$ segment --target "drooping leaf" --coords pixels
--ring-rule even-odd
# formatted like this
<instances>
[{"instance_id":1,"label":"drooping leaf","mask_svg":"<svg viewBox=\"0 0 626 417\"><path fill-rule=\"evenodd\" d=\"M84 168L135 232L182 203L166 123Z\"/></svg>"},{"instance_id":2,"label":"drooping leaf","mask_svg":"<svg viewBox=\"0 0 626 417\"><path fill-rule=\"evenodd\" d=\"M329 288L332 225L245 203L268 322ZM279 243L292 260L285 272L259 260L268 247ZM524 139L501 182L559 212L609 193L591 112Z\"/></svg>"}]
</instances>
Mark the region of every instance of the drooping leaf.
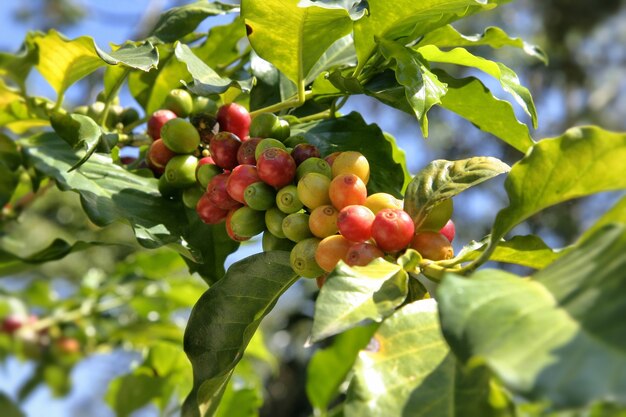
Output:
<instances>
[{"instance_id":1,"label":"drooping leaf","mask_svg":"<svg viewBox=\"0 0 626 417\"><path fill-rule=\"evenodd\" d=\"M534 143L527 125L519 122L510 103L496 98L484 85L479 79L472 77L456 79L439 70L433 70L437 77L448 86L447 93L441 100L441 107L445 108L458 114L471 122L480 129L492 134L518 150L525 153Z\"/></svg>"},{"instance_id":2,"label":"drooping leaf","mask_svg":"<svg viewBox=\"0 0 626 417\"><path fill-rule=\"evenodd\" d=\"M408 292L408 273L400 266L381 259L377 259L365 267L351 267L342 262L330 273L316 301L313 325L311 332L311 340L315 342L356 326L365 320L380 321L392 314L394 310L404 302Z\"/></svg>"},{"instance_id":3,"label":"drooping leaf","mask_svg":"<svg viewBox=\"0 0 626 417\"><path fill-rule=\"evenodd\" d=\"M420 1L408 0L393 1L381 0L369 0L369 13L367 17L354 22L354 30L355 44L360 68L363 68L368 58L376 51L377 39L397 40L406 44L435 29L459 19L482 11L492 9L498 5L508 2L508 0L424 0Z\"/></svg>"},{"instance_id":4,"label":"drooping leaf","mask_svg":"<svg viewBox=\"0 0 626 417\"><path fill-rule=\"evenodd\" d=\"M318 7L298 7L298 0L268 0L261 2L250 0L242 0L242 12L248 32L248 38L253 48L258 55L271 63L296 84L304 80L321 56L334 42L348 34L352 27L352 22L348 13L345 9L329 9Z\"/></svg>"},{"instance_id":5,"label":"drooping leaf","mask_svg":"<svg viewBox=\"0 0 626 417\"><path fill-rule=\"evenodd\" d=\"M626 314L626 303L622 295L626 289L626 226L610 225L598 230L593 236L549 266L527 279L499 270L480 270L469 279L450 274L446 275L438 289L438 295L443 332L454 352L464 362L481 362L490 368L511 391L533 400L550 401L554 409L579 408L597 401L603 401L626 404L626 375L622 371L626 365L626 322L622 319Z\"/></svg>"},{"instance_id":6,"label":"drooping leaf","mask_svg":"<svg viewBox=\"0 0 626 417\"><path fill-rule=\"evenodd\" d=\"M307 367L306 393L311 405L318 410L326 410L330 403L339 393L340 386L345 380L353 366L359 352L366 347L377 327L376 325L368 325L354 328L339 334L333 341L331 346L319 350L314 353Z\"/></svg>"},{"instance_id":7,"label":"drooping leaf","mask_svg":"<svg viewBox=\"0 0 626 417\"><path fill-rule=\"evenodd\" d=\"M183 416L213 416L229 379L235 366L241 358L247 345L262 319L273 307L280 295L299 278L290 267L288 252L274 251L257 254L233 264L222 279L208 289L195 306L191 314L185 334L184 347L194 369L194 386L183 407Z\"/></svg>"},{"instance_id":8,"label":"drooping leaf","mask_svg":"<svg viewBox=\"0 0 626 417\"><path fill-rule=\"evenodd\" d=\"M427 112L433 106L440 103L447 90L446 84L441 82L433 72L427 67L420 54L407 47L393 41L387 41L383 39L379 44L382 55L387 59L395 61L395 72L398 83L404 87L407 101L411 106L420 124L424 137L428 136L428 125Z\"/></svg>"},{"instance_id":9,"label":"drooping leaf","mask_svg":"<svg viewBox=\"0 0 626 417\"><path fill-rule=\"evenodd\" d=\"M177 59L186 65L187 70L191 75L193 79L193 85L188 85L189 90L201 96L224 93L230 86L234 85L239 87L246 91L247 89L244 85L228 78L219 76L215 71L208 66L197 56L193 52L187 45L178 42L175 47L175 54Z\"/></svg>"},{"instance_id":10,"label":"drooping leaf","mask_svg":"<svg viewBox=\"0 0 626 417\"><path fill-rule=\"evenodd\" d=\"M355 366L355 375L350 384L344 409L344 417L373 416L400 417L462 417L471 416L492 417L509 415L505 410L497 409L491 404L490 375L483 369L466 370L460 366L441 335L437 313L437 304L433 298L414 302L403 307L382 323L369 346L361 352Z\"/></svg>"},{"instance_id":11,"label":"drooping leaf","mask_svg":"<svg viewBox=\"0 0 626 417\"><path fill-rule=\"evenodd\" d=\"M435 205L447 199L451 198L465 190L501 174L509 171L510 167L506 164L494 157L475 157L456 161L436 160L431 162L419 172L415 176L407 188L404 201L404 209L413 219L417 229Z\"/></svg>"},{"instance_id":12,"label":"drooping leaf","mask_svg":"<svg viewBox=\"0 0 626 417\"><path fill-rule=\"evenodd\" d=\"M401 162L394 160L394 145L386 139L383 133L377 125L373 124L367 125L359 113L353 112L348 115L336 118L296 125L292 126L292 134L303 134L308 142L318 147L322 155L327 155L336 151L352 150L361 152L369 161L371 174L367 185L369 193L386 192L401 197L405 185L409 179L405 177L406 167L402 167Z\"/></svg>"},{"instance_id":13,"label":"drooping leaf","mask_svg":"<svg viewBox=\"0 0 626 417\"><path fill-rule=\"evenodd\" d=\"M434 45L440 48L463 47L469 47L486 45L495 48L501 48L507 46L515 47L521 49L530 56L535 57L547 65L548 59L546 54L542 49L535 45L530 44L520 38L511 38L505 31L498 27L492 26L486 28L482 34L470 35L464 35L459 32L451 25L447 25L441 27L426 34L418 42L418 46L429 45Z\"/></svg>"},{"instance_id":14,"label":"drooping leaf","mask_svg":"<svg viewBox=\"0 0 626 417\"><path fill-rule=\"evenodd\" d=\"M94 44L98 56L110 65L115 65L122 64L126 67L137 69L147 72L157 67L159 59L158 49L151 42L146 42L139 44L129 42L111 52L107 53Z\"/></svg>"},{"instance_id":15,"label":"drooping leaf","mask_svg":"<svg viewBox=\"0 0 626 417\"><path fill-rule=\"evenodd\" d=\"M604 191L626 189L626 166L623 162L626 158L626 133L610 132L597 127L578 127L567 130L561 137L542 140L533 146L523 159L513 166L505 182L505 186L510 202L509 206L499 212L491 231L492 243L485 253L486 258L496 242L515 226L531 216L548 207L572 199ZM526 184L533 184L531 189Z\"/></svg>"},{"instance_id":16,"label":"drooping leaf","mask_svg":"<svg viewBox=\"0 0 626 417\"><path fill-rule=\"evenodd\" d=\"M298 7L307 7L316 6L331 9L345 9L349 14L352 20L358 20L368 13L368 0L300 0Z\"/></svg>"},{"instance_id":17,"label":"drooping leaf","mask_svg":"<svg viewBox=\"0 0 626 417\"><path fill-rule=\"evenodd\" d=\"M204 0L200 0L193 3L177 7L172 8L164 12L160 17L151 33L151 37L164 43L173 42L180 39L186 35L193 32L200 23L210 16L215 16L238 11L238 6L217 2L209 2Z\"/></svg>"},{"instance_id":18,"label":"drooping leaf","mask_svg":"<svg viewBox=\"0 0 626 417\"><path fill-rule=\"evenodd\" d=\"M85 162L95 151L100 141L103 132L92 118L79 114L65 114L55 113L51 118L51 124L56 133L74 149L84 151L83 157L69 169L71 171L77 168Z\"/></svg>"}]
</instances>

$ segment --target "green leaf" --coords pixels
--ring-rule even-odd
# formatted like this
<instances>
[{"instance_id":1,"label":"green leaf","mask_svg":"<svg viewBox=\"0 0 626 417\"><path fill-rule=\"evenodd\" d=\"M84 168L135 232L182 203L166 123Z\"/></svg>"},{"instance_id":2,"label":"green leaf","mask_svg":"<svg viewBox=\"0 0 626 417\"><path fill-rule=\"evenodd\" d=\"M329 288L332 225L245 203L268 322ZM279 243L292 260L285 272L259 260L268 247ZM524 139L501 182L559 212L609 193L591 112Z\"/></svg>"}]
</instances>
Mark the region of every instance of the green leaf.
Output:
<instances>
[{"instance_id":1,"label":"green leaf","mask_svg":"<svg viewBox=\"0 0 626 417\"><path fill-rule=\"evenodd\" d=\"M438 289L443 333L456 355L465 362L486 364L510 390L531 399L550 401L554 409L577 408L598 401L605 401L626 404L626 375L621 371L626 365L626 303L622 295L626 289L626 226L611 225L598 230L593 236L546 268L527 279L499 270L480 270L469 279L447 273Z\"/></svg>"},{"instance_id":2,"label":"green leaf","mask_svg":"<svg viewBox=\"0 0 626 417\"><path fill-rule=\"evenodd\" d=\"M379 322L393 313L397 307L403 303L408 293L408 275L401 266L378 258L365 267L351 267L342 262L330 273L316 301L313 325L311 332L311 341L315 342L349 329L367 320Z\"/></svg>"},{"instance_id":3,"label":"green leaf","mask_svg":"<svg viewBox=\"0 0 626 417\"><path fill-rule=\"evenodd\" d=\"M505 183L505 187L510 201L510 205L498 213L491 233L492 241L490 248L515 226L543 209L568 200L604 191L626 189L626 166L623 162L626 158L626 133L609 132L597 127L578 127L570 129L562 136L543 140L534 145L524 158L513 166ZM484 253L486 257L490 254L490 249Z\"/></svg>"},{"instance_id":4,"label":"green leaf","mask_svg":"<svg viewBox=\"0 0 626 417\"><path fill-rule=\"evenodd\" d=\"M424 0L420 1L406 0L389 1L385 0L368 0L370 13L367 17L354 22L354 35L359 63L359 68L363 68L367 60L375 52L377 45L377 39L396 40L406 44L435 29L451 22L484 10L489 10L509 0Z\"/></svg>"},{"instance_id":5,"label":"green leaf","mask_svg":"<svg viewBox=\"0 0 626 417\"><path fill-rule=\"evenodd\" d=\"M420 124L424 136L428 136L428 125L427 112L433 105L441 103L442 97L447 93L447 87L444 83L440 82L435 74L431 72L425 64L421 55L397 42L381 40L379 46L382 54L386 59L396 61L395 68L396 78L399 84L405 87L405 92L408 103L410 104Z\"/></svg>"},{"instance_id":6,"label":"green leaf","mask_svg":"<svg viewBox=\"0 0 626 417\"><path fill-rule=\"evenodd\" d=\"M344 409L344 417L373 416L400 417L464 417L469 416L492 417L509 415L502 410L498 410L491 404L490 379L484 369L466 370L459 365L442 337L437 314L437 304L432 298L407 304L382 323L367 349L360 353L354 368L355 375L350 384Z\"/></svg>"},{"instance_id":7,"label":"green leaf","mask_svg":"<svg viewBox=\"0 0 626 417\"><path fill-rule=\"evenodd\" d=\"M445 83L448 87L446 95L441 98L441 106L458 114L473 123L476 127L497 137L521 152L525 153L534 143L529 131L528 126L518 121L512 106L509 102L495 98L479 79L472 77L455 79L439 69L434 72L441 82Z\"/></svg>"},{"instance_id":8,"label":"green leaf","mask_svg":"<svg viewBox=\"0 0 626 417\"><path fill-rule=\"evenodd\" d=\"M444 51L433 45L427 45L416 49L427 61L459 65L472 67L480 70L490 75L499 81L503 89L514 97L516 101L532 119L533 125L537 129L537 118L536 109L531 95L527 88L523 87L514 71L499 62L495 62L472 54L464 48L455 48L450 51Z\"/></svg>"},{"instance_id":9,"label":"green leaf","mask_svg":"<svg viewBox=\"0 0 626 417\"><path fill-rule=\"evenodd\" d=\"M66 114L54 113L51 118L51 124L56 133L74 149L84 151L84 156L68 170L70 171L75 170L83 164L95 151L100 141L103 132L93 119L87 116L76 114Z\"/></svg>"},{"instance_id":10,"label":"green leaf","mask_svg":"<svg viewBox=\"0 0 626 417\"><path fill-rule=\"evenodd\" d=\"M407 188L404 201L404 209L413 219L417 228L420 226L433 207L445 200L449 199L469 188L501 174L509 171L510 167L495 157L473 157L466 159L455 161L437 160L433 161L417 173Z\"/></svg>"},{"instance_id":11,"label":"green leaf","mask_svg":"<svg viewBox=\"0 0 626 417\"><path fill-rule=\"evenodd\" d=\"M189 47L185 44L177 43L175 47L175 54L177 59L186 65L187 70L193 78L193 85L188 86L189 90L201 96L207 96L213 94L220 94L225 92L230 86L234 85L243 89L241 90L248 91L243 84L225 77L221 77L212 69L203 62L199 57L195 55Z\"/></svg>"},{"instance_id":12,"label":"green leaf","mask_svg":"<svg viewBox=\"0 0 626 417\"><path fill-rule=\"evenodd\" d=\"M358 20L368 13L368 0L300 0L298 7L306 7L317 6L332 9L345 9L349 14L352 20Z\"/></svg>"},{"instance_id":13,"label":"green leaf","mask_svg":"<svg viewBox=\"0 0 626 417\"><path fill-rule=\"evenodd\" d=\"M298 0L267 0L262 2L251 0L242 0L242 12L248 32L248 38L253 48L258 55L271 63L296 84L303 82L324 52L336 41L350 33L352 26L352 22L346 10L342 9L327 9L319 7L298 7Z\"/></svg>"},{"instance_id":14,"label":"green leaf","mask_svg":"<svg viewBox=\"0 0 626 417\"><path fill-rule=\"evenodd\" d=\"M369 161L371 174L367 187L369 193L384 192L400 197L409 178L405 177L406 167L401 165L403 161L394 159L394 144L387 140L385 136L378 126L374 124L367 125L361 115L355 111L347 115L333 119L329 119L292 126L292 134L303 134L308 142L318 147L322 155L327 155L336 151L352 150L361 152Z\"/></svg>"},{"instance_id":15,"label":"green leaf","mask_svg":"<svg viewBox=\"0 0 626 417\"><path fill-rule=\"evenodd\" d=\"M208 2L204 0L200 0L190 4L172 8L164 12L160 17L151 33L151 37L164 43L173 42L180 39L186 35L193 32L200 23L210 16L216 16L238 11L238 6L217 2Z\"/></svg>"},{"instance_id":16,"label":"green leaf","mask_svg":"<svg viewBox=\"0 0 626 417\"><path fill-rule=\"evenodd\" d=\"M428 45L434 45L440 48L461 47L470 47L487 45L493 48L501 48L507 46L515 47L521 49L527 54L540 60L545 64L549 62L546 54L542 49L535 45L530 44L519 38L511 38L505 31L498 27L492 26L486 28L482 34L470 35L464 35L459 32L451 25L447 25L441 27L426 34L418 43L419 46Z\"/></svg>"},{"instance_id":17,"label":"green leaf","mask_svg":"<svg viewBox=\"0 0 626 417\"><path fill-rule=\"evenodd\" d=\"M335 338L330 346L319 350L314 353L307 367L306 392L311 405L318 410L326 410L333 399L339 394L339 390L352 368L359 352L366 347L377 327L372 325L353 328L340 334Z\"/></svg>"},{"instance_id":18,"label":"green leaf","mask_svg":"<svg viewBox=\"0 0 626 417\"><path fill-rule=\"evenodd\" d=\"M115 65L122 64L126 67L137 69L147 72L158 66L159 58L158 49L152 43L146 42L139 44L128 42L108 54L94 44L97 53L100 58L110 65Z\"/></svg>"},{"instance_id":19,"label":"green leaf","mask_svg":"<svg viewBox=\"0 0 626 417\"><path fill-rule=\"evenodd\" d=\"M264 316L271 310L282 293L298 279L290 265L288 252L274 251L257 254L233 264L222 279L208 289L195 306L191 314L185 334L184 348L194 369L194 386L183 407L183 417L213 415L235 366L242 357L245 349Z\"/></svg>"}]
</instances>

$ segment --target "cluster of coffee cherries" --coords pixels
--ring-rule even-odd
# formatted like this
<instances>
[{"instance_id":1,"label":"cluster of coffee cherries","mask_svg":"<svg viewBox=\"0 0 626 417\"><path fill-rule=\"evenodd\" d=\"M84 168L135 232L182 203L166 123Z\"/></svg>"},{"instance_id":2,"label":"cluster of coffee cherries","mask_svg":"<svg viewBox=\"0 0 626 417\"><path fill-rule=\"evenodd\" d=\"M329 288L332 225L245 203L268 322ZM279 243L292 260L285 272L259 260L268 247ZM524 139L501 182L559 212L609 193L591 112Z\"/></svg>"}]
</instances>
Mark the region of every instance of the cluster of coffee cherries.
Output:
<instances>
[{"instance_id":1,"label":"cluster of coffee cherries","mask_svg":"<svg viewBox=\"0 0 626 417\"><path fill-rule=\"evenodd\" d=\"M209 225L225 222L227 232L232 240L244 241L262 233L263 250L289 250L292 269L302 277L319 278L318 282L342 260L352 266L364 266L377 257L396 256L409 247L416 249L426 258L434 260L448 259L452 256L451 242L454 235L454 225L450 219L452 212L452 200L442 203L416 228L413 220L403 208L403 201L386 192L368 195L367 186L370 175L370 165L365 156L358 151L339 151L324 155L301 135L291 135L290 123L271 113L261 113L252 119L244 106L231 103L218 107L215 114L207 112L191 115L188 121L169 110L160 110L154 113L148 123L148 133L155 139L147 153L147 163L159 178L159 189L165 197L171 198L181 192L184 204L195 209L201 220Z\"/></svg>"}]
</instances>

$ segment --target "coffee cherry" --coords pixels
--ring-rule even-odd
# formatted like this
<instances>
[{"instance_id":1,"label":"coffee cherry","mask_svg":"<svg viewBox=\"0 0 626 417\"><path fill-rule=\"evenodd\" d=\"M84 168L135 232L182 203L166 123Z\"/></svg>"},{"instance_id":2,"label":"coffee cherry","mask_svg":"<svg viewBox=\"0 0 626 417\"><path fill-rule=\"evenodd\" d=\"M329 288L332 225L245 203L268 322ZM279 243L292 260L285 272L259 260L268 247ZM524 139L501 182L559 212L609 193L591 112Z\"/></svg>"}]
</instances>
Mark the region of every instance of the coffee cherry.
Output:
<instances>
[{"instance_id":1,"label":"coffee cherry","mask_svg":"<svg viewBox=\"0 0 626 417\"><path fill-rule=\"evenodd\" d=\"M360 152L352 151L344 151L336 157L332 164L332 173L333 177L343 174L355 174L362 180L364 184L367 184L370 176L370 168L367 159Z\"/></svg>"},{"instance_id":2,"label":"coffee cherry","mask_svg":"<svg viewBox=\"0 0 626 417\"><path fill-rule=\"evenodd\" d=\"M309 215L304 213L295 213L287 215L283 220L282 225L283 232L287 238L295 242L298 242L302 240L313 236L309 228Z\"/></svg>"},{"instance_id":3,"label":"coffee cherry","mask_svg":"<svg viewBox=\"0 0 626 417\"><path fill-rule=\"evenodd\" d=\"M375 193L367 197L364 205L372 210L373 213L376 214L384 209L403 209L403 202L390 194L386 193Z\"/></svg>"},{"instance_id":4,"label":"coffee cherry","mask_svg":"<svg viewBox=\"0 0 626 417\"><path fill-rule=\"evenodd\" d=\"M386 252L393 252L401 250L407 247L412 239L415 231L413 221L409 215L401 209L383 209L376 215L372 225L372 236L376 242L377 246L382 250Z\"/></svg>"},{"instance_id":5,"label":"coffee cherry","mask_svg":"<svg viewBox=\"0 0 626 417\"><path fill-rule=\"evenodd\" d=\"M454 256L453 249L449 240L441 233L430 231L424 231L416 234L413 238L410 244L411 248L419 252L423 258L435 261L450 259Z\"/></svg>"},{"instance_id":6,"label":"coffee cherry","mask_svg":"<svg viewBox=\"0 0 626 417\"><path fill-rule=\"evenodd\" d=\"M321 174L327 177L332 180L331 169L327 162L320 158L312 157L305 160L299 165L297 166L296 175L296 179L299 180L307 174L313 172Z\"/></svg>"},{"instance_id":7,"label":"coffee cherry","mask_svg":"<svg viewBox=\"0 0 626 417\"><path fill-rule=\"evenodd\" d=\"M248 137L251 120L250 114L246 108L236 103L230 103L220 107L216 115L220 131L224 131L232 133L242 140L244 140Z\"/></svg>"},{"instance_id":8,"label":"coffee cherry","mask_svg":"<svg viewBox=\"0 0 626 417\"><path fill-rule=\"evenodd\" d=\"M375 218L374 214L367 207L360 205L350 205L343 208L339 213L337 219L337 226L340 233L347 239L353 242L364 242L372 237L372 225Z\"/></svg>"},{"instance_id":9,"label":"coffee cherry","mask_svg":"<svg viewBox=\"0 0 626 417\"><path fill-rule=\"evenodd\" d=\"M281 211L288 214L295 213L299 211L303 208L303 204L298 197L296 185L290 184L280 189L276 195L276 200L275 198L276 205Z\"/></svg>"},{"instance_id":10,"label":"coffee cherry","mask_svg":"<svg viewBox=\"0 0 626 417\"><path fill-rule=\"evenodd\" d=\"M284 251L291 251L295 244L294 242L288 239L282 238L282 239L277 237L268 231L264 231L262 237L262 247L263 251L281 250Z\"/></svg>"},{"instance_id":11,"label":"coffee cherry","mask_svg":"<svg viewBox=\"0 0 626 417\"><path fill-rule=\"evenodd\" d=\"M302 240L295 245L290 254L290 263L294 271L300 276L307 278L315 278L323 274L324 271L322 269L315 260L315 254L320 241L320 239L312 237Z\"/></svg>"},{"instance_id":12,"label":"coffee cherry","mask_svg":"<svg viewBox=\"0 0 626 417\"><path fill-rule=\"evenodd\" d=\"M362 205L365 203L367 196L367 190L365 184L359 177L354 174L340 174L331 181L329 189L329 196L332 203L338 210L350 205Z\"/></svg>"},{"instance_id":13,"label":"coffee cherry","mask_svg":"<svg viewBox=\"0 0 626 417\"><path fill-rule=\"evenodd\" d=\"M365 242L361 242L352 244L348 250L345 256L346 260L344 261L350 266L366 266L375 259L379 258L384 257L384 253L375 245L371 243Z\"/></svg>"},{"instance_id":14,"label":"coffee cherry","mask_svg":"<svg viewBox=\"0 0 626 417\"><path fill-rule=\"evenodd\" d=\"M173 112L180 118L185 118L192 112L193 108L193 99L191 95L186 90L180 89L174 89L169 92L164 101L163 107Z\"/></svg>"},{"instance_id":15,"label":"coffee cherry","mask_svg":"<svg viewBox=\"0 0 626 417\"><path fill-rule=\"evenodd\" d=\"M265 182L277 188L281 188L291 183L295 176L296 167L295 162L288 153L284 150L276 148L269 148L263 152L257 160L257 170L260 178Z\"/></svg>"},{"instance_id":16,"label":"coffee cherry","mask_svg":"<svg viewBox=\"0 0 626 417\"><path fill-rule=\"evenodd\" d=\"M302 143L304 144L299 144L294 147L291 154L295 161L297 166L306 160L313 157L318 158L321 156L319 150L316 146L306 143Z\"/></svg>"},{"instance_id":17,"label":"coffee cherry","mask_svg":"<svg viewBox=\"0 0 626 417\"><path fill-rule=\"evenodd\" d=\"M196 171L196 177L197 181L205 191L209 183L214 176L221 174L224 171L214 163L213 158L209 156L200 159L197 166Z\"/></svg>"},{"instance_id":18,"label":"coffee cherry","mask_svg":"<svg viewBox=\"0 0 626 417\"><path fill-rule=\"evenodd\" d=\"M266 138L259 141L255 150L255 158L258 160L260 156L266 149L273 148L277 148L287 150L286 146L278 140L273 138Z\"/></svg>"},{"instance_id":19,"label":"coffee cherry","mask_svg":"<svg viewBox=\"0 0 626 417\"><path fill-rule=\"evenodd\" d=\"M245 238L250 238L262 232L265 228L265 213L257 211L245 206L243 206L232 211L232 212L227 219L227 224L230 224L230 227L235 235Z\"/></svg>"},{"instance_id":20,"label":"coffee cherry","mask_svg":"<svg viewBox=\"0 0 626 417\"><path fill-rule=\"evenodd\" d=\"M452 242L455 236L455 225L452 220L448 220L448 221L445 226L441 229L440 229L439 233L443 234L450 242Z\"/></svg>"},{"instance_id":21,"label":"coffee cherry","mask_svg":"<svg viewBox=\"0 0 626 417\"><path fill-rule=\"evenodd\" d=\"M198 201L196 207L196 211L199 217L203 222L211 225L213 224L217 224L225 220L229 212L228 210L221 209L214 203L210 200L208 195L205 192Z\"/></svg>"},{"instance_id":22,"label":"coffee cherry","mask_svg":"<svg viewBox=\"0 0 626 417\"><path fill-rule=\"evenodd\" d=\"M244 200L246 205L255 210L264 211L269 209L274 206L276 199L276 192L274 188L267 184L261 181L248 185L244 191Z\"/></svg>"},{"instance_id":23,"label":"coffee cherry","mask_svg":"<svg viewBox=\"0 0 626 417\"><path fill-rule=\"evenodd\" d=\"M209 183L206 192L210 200L220 208L226 210L230 210L241 205L240 203L233 199L228 193L226 187L230 173L223 173L213 177Z\"/></svg>"},{"instance_id":24,"label":"coffee cherry","mask_svg":"<svg viewBox=\"0 0 626 417\"><path fill-rule=\"evenodd\" d=\"M298 181L297 187L298 197L306 207L312 210L319 206L331 204L331 201L329 195L330 179L322 174L316 173L308 173Z\"/></svg>"},{"instance_id":25,"label":"coffee cherry","mask_svg":"<svg viewBox=\"0 0 626 417\"><path fill-rule=\"evenodd\" d=\"M245 203L244 194L246 187L256 182L260 181L256 167L252 165L237 165L231 172L226 185L226 189L228 193L232 198L240 203Z\"/></svg>"},{"instance_id":26,"label":"coffee cherry","mask_svg":"<svg viewBox=\"0 0 626 417\"><path fill-rule=\"evenodd\" d=\"M353 243L349 241L344 237L340 235L331 235L321 240L318 246L315 256L316 261L323 270L327 272L331 272L340 260L346 260L346 256L350 247L351 247Z\"/></svg>"},{"instance_id":27,"label":"coffee cherry","mask_svg":"<svg viewBox=\"0 0 626 417\"><path fill-rule=\"evenodd\" d=\"M196 175L195 175L198 159L191 155L176 155L167 164L165 170L165 176L170 184L176 187L183 188L196 184Z\"/></svg>"},{"instance_id":28,"label":"coffee cherry","mask_svg":"<svg viewBox=\"0 0 626 417\"><path fill-rule=\"evenodd\" d=\"M150 146L146 154L146 160L148 167L152 170L155 175L161 175L165 171L165 167L170 160L177 154L167 147L166 147L162 139L156 139Z\"/></svg>"},{"instance_id":29,"label":"coffee cherry","mask_svg":"<svg viewBox=\"0 0 626 417\"><path fill-rule=\"evenodd\" d=\"M209 149L212 157L217 165L224 169L230 170L231 169L238 165L237 154L238 150L241 145L241 142L237 136L229 132L220 132L212 138L209 145Z\"/></svg>"},{"instance_id":30,"label":"coffee cherry","mask_svg":"<svg viewBox=\"0 0 626 417\"><path fill-rule=\"evenodd\" d=\"M282 229L282 220L288 215L280 211L277 207L273 207L266 211L264 219L266 228L275 236L279 238L286 238L286 237Z\"/></svg>"},{"instance_id":31,"label":"coffee cherry","mask_svg":"<svg viewBox=\"0 0 626 417\"><path fill-rule=\"evenodd\" d=\"M147 123L147 134L155 140L161 138L161 130L167 121L177 118L176 114L170 110L165 109L161 109L154 112L151 116Z\"/></svg>"},{"instance_id":32,"label":"coffee cherry","mask_svg":"<svg viewBox=\"0 0 626 417\"><path fill-rule=\"evenodd\" d=\"M191 123L184 119L180 118L176 118L168 121L164 124L161 130L161 137L164 143L168 148L177 153L192 153L197 149L200 143L200 137L197 131Z\"/></svg>"},{"instance_id":33,"label":"coffee cherry","mask_svg":"<svg viewBox=\"0 0 626 417\"><path fill-rule=\"evenodd\" d=\"M323 238L336 234L338 232L337 219L339 212L331 205L322 205L317 207L311 212L309 220L309 227L311 231L316 237Z\"/></svg>"},{"instance_id":34,"label":"coffee cherry","mask_svg":"<svg viewBox=\"0 0 626 417\"><path fill-rule=\"evenodd\" d=\"M239 164L244 165L242 164L256 165L256 160L255 153L257 145L261 142L262 138L252 137L242 143L237 152L237 160Z\"/></svg>"}]
</instances>

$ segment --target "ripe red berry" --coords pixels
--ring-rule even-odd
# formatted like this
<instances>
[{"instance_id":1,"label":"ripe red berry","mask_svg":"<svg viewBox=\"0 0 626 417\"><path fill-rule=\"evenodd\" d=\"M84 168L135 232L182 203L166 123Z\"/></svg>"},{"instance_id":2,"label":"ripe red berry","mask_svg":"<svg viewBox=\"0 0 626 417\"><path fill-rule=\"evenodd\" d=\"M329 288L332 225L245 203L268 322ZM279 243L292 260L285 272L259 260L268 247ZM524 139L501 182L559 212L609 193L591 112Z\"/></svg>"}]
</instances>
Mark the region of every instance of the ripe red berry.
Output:
<instances>
[{"instance_id":1,"label":"ripe red berry","mask_svg":"<svg viewBox=\"0 0 626 417\"><path fill-rule=\"evenodd\" d=\"M170 110L166 109L161 109L154 112L151 116L147 123L147 131L149 136L155 140L161 138L161 129L166 122L172 119L178 118L176 114Z\"/></svg>"},{"instance_id":2,"label":"ripe red berry","mask_svg":"<svg viewBox=\"0 0 626 417\"><path fill-rule=\"evenodd\" d=\"M372 236L376 242L377 246L385 252L393 252L401 250L408 246L412 239L414 234L414 223L410 216L404 211L400 209L383 209L376 215L372 225Z\"/></svg>"},{"instance_id":3,"label":"ripe red berry","mask_svg":"<svg viewBox=\"0 0 626 417\"><path fill-rule=\"evenodd\" d=\"M364 206L360 205L350 205L343 208L339 213L337 219L337 226L342 236L353 242L364 242L372 237L372 225L375 217L371 210Z\"/></svg>"},{"instance_id":4,"label":"ripe red berry","mask_svg":"<svg viewBox=\"0 0 626 417\"><path fill-rule=\"evenodd\" d=\"M209 149L212 157L216 164L220 167L228 170L232 169L239 164L237 158L237 153L241 145L240 139L234 134L227 132L220 132L212 138L209 145Z\"/></svg>"},{"instance_id":5,"label":"ripe red berry","mask_svg":"<svg viewBox=\"0 0 626 417\"><path fill-rule=\"evenodd\" d=\"M296 163L287 151L277 148L269 148L264 151L257 160L257 169L259 176L264 182L277 188L281 188L289 184L293 181L296 171Z\"/></svg>"},{"instance_id":6,"label":"ripe red berry","mask_svg":"<svg viewBox=\"0 0 626 417\"><path fill-rule=\"evenodd\" d=\"M250 114L246 108L236 103L230 103L220 107L216 115L220 131L224 131L232 133L238 136L239 139L244 140L248 137L251 120Z\"/></svg>"},{"instance_id":7,"label":"ripe red berry","mask_svg":"<svg viewBox=\"0 0 626 417\"><path fill-rule=\"evenodd\" d=\"M228 193L232 198L240 203L245 204L244 193L246 188L249 185L260 181L256 167L252 165L239 165L232 170L226 184L226 189Z\"/></svg>"}]
</instances>

